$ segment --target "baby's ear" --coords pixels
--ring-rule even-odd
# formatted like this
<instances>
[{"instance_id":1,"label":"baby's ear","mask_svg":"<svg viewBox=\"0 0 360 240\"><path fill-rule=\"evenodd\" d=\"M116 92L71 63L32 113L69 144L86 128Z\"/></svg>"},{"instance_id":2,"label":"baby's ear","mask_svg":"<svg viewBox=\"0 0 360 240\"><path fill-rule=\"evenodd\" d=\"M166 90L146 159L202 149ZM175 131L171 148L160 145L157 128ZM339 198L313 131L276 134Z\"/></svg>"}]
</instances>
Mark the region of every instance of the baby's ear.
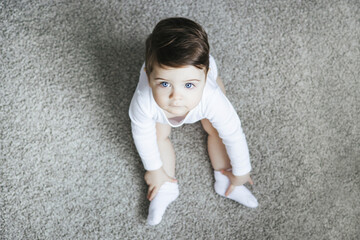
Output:
<instances>
[{"instance_id":1,"label":"baby's ear","mask_svg":"<svg viewBox=\"0 0 360 240\"><path fill-rule=\"evenodd\" d=\"M144 72L146 72L146 68L144 66Z\"/></svg>"}]
</instances>

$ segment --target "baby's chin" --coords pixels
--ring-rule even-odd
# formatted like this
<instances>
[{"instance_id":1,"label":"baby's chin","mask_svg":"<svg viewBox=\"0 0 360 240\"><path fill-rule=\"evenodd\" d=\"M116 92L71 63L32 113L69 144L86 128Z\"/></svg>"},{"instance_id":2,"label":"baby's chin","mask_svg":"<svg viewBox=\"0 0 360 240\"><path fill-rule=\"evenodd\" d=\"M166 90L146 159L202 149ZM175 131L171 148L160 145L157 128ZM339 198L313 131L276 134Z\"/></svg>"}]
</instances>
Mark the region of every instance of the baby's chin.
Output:
<instances>
[{"instance_id":1,"label":"baby's chin","mask_svg":"<svg viewBox=\"0 0 360 240\"><path fill-rule=\"evenodd\" d=\"M162 110L165 110L168 114L166 115L170 115L167 117L179 117L184 116L190 111L185 107L169 107L167 108Z\"/></svg>"}]
</instances>

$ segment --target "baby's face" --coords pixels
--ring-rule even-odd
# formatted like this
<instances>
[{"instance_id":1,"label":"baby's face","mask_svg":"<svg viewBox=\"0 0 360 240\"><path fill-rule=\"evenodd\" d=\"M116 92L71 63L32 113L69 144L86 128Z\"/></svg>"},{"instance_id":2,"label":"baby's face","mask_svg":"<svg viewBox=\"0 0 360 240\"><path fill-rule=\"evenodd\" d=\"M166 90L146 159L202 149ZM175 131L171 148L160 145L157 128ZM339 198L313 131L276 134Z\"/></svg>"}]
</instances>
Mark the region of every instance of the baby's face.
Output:
<instances>
[{"instance_id":1,"label":"baby's face","mask_svg":"<svg viewBox=\"0 0 360 240\"><path fill-rule=\"evenodd\" d=\"M150 75L149 84L152 90L154 98L157 104L164 110L167 117L177 117L184 116L191 110L197 106L200 102L205 85L206 76L205 69L199 69L191 65L179 68L175 68L169 67L163 68L155 64L153 71Z\"/></svg>"}]
</instances>

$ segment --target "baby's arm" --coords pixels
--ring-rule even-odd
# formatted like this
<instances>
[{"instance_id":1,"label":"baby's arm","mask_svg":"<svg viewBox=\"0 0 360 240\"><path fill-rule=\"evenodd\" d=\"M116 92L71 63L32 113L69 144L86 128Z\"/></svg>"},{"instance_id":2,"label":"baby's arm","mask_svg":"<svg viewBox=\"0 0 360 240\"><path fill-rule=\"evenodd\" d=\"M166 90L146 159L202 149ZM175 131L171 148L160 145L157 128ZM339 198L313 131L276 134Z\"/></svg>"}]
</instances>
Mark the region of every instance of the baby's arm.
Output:
<instances>
[{"instance_id":1,"label":"baby's arm","mask_svg":"<svg viewBox=\"0 0 360 240\"><path fill-rule=\"evenodd\" d=\"M135 145L143 163L144 167L147 171L145 175L145 182L149 185L148 194L148 199L151 201L155 196L164 182L175 182L177 181L167 175L163 168L163 164L160 157L160 154L157 142L156 131L156 124L151 115L151 107L147 106L148 99L140 93L136 91L130 105L129 114L131 121L132 133Z\"/></svg>"},{"instance_id":2,"label":"baby's arm","mask_svg":"<svg viewBox=\"0 0 360 240\"><path fill-rule=\"evenodd\" d=\"M213 92L207 100L208 100L206 112L207 117L213 126L218 132L221 139L225 146L227 153L229 157L232 168L232 173L236 176L243 176L251 171L251 167L248 148L246 140L245 135L241 127L241 123L239 118L235 110L229 101L219 88Z\"/></svg>"},{"instance_id":3,"label":"baby's arm","mask_svg":"<svg viewBox=\"0 0 360 240\"><path fill-rule=\"evenodd\" d=\"M129 114L131 121L132 134L134 142L143 164L146 170L156 170L162 167L162 162L160 158L160 155L157 144L156 131L156 125L155 121L151 118L151 111L149 105L149 100L136 90L131 102L129 110Z\"/></svg>"},{"instance_id":4,"label":"baby's arm","mask_svg":"<svg viewBox=\"0 0 360 240\"><path fill-rule=\"evenodd\" d=\"M232 167L232 172L225 171L223 168L223 174L227 176L231 183L225 194L229 195L236 186L242 185L248 182L252 184L250 173L251 168L248 149L244 133L243 133L238 115L224 94L218 88L210 97L207 111L208 117L213 126L218 132L220 137L226 148L226 151L230 159L230 163Z\"/></svg>"},{"instance_id":5,"label":"baby's arm","mask_svg":"<svg viewBox=\"0 0 360 240\"><path fill-rule=\"evenodd\" d=\"M210 94L208 98L209 101L206 110L207 117L218 132L222 141L225 145L227 153L231 161L230 163L232 167L232 173L223 168L223 174L227 176L231 183L225 194L227 195L231 193L235 186L242 185L247 182L251 184L253 183L250 177L250 173L251 167L249 157L248 149L245 136L242 130L240 121L238 116L232 105L225 96L225 88L221 79L218 75L217 67L214 58L210 55L210 66L209 77L218 80L216 80L217 86L222 90L216 89L214 94Z\"/></svg>"}]
</instances>

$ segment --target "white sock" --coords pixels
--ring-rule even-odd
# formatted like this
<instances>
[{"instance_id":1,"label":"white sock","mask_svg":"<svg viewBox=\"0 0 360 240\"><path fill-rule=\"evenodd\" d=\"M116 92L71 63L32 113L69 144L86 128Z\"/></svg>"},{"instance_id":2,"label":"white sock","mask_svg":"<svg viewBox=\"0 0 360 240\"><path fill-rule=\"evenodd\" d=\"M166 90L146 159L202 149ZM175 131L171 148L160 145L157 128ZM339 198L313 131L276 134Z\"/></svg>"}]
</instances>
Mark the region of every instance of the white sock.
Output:
<instances>
[{"instance_id":1,"label":"white sock","mask_svg":"<svg viewBox=\"0 0 360 240\"><path fill-rule=\"evenodd\" d=\"M214 171L215 177L215 185L214 183L215 190L219 195L233 200L239 202L239 203L251 208L255 208L259 205L258 204L257 200L249 190L244 186L236 186L232 193L227 197L225 195L226 190L227 190L230 184L230 181L228 177L224 175L219 171Z\"/></svg>"},{"instance_id":2,"label":"white sock","mask_svg":"<svg viewBox=\"0 0 360 240\"><path fill-rule=\"evenodd\" d=\"M160 223L168 205L176 199L179 195L179 190L178 185L177 183L165 182L161 187L159 191L151 202L150 204L148 218L147 220L149 225L156 225Z\"/></svg>"}]
</instances>

